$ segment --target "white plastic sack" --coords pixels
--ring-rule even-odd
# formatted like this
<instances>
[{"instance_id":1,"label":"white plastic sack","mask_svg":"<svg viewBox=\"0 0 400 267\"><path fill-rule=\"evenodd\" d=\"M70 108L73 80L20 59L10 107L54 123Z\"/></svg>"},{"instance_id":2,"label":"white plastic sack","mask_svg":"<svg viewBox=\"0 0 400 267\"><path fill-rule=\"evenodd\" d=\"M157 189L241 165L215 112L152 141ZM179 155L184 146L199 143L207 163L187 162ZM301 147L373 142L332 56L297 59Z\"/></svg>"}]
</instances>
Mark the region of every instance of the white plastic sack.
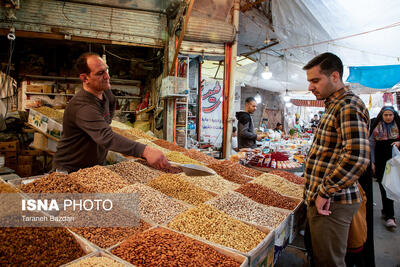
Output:
<instances>
[{"instance_id":1,"label":"white plastic sack","mask_svg":"<svg viewBox=\"0 0 400 267\"><path fill-rule=\"evenodd\" d=\"M385 171L382 182L383 187L385 188L387 197L392 200L400 202L400 152L396 146L393 146L392 151L392 159L388 160L386 164Z\"/></svg>"}]
</instances>

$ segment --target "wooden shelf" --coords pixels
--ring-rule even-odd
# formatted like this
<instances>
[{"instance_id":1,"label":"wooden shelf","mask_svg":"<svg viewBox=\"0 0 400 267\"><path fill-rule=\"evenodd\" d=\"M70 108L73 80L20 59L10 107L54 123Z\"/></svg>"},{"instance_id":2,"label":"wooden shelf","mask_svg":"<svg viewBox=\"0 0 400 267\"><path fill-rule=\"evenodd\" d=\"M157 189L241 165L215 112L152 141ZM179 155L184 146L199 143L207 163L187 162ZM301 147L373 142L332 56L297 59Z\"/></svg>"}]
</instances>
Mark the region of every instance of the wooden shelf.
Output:
<instances>
[{"instance_id":1,"label":"wooden shelf","mask_svg":"<svg viewBox=\"0 0 400 267\"><path fill-rule=\"evenodd\" d=\"M70 94L56 93L48 93L32 92L26 92L26 95L45 95L60 96L74 96L74 94Z\"/></svg>"},{"instance_id":2,"label":"wooden shelf","mask_svg":"<svg viewBox=\"0 0 400 267\"><path fill-rule=\"evenodd\" d=\"M176 104L184 105L188 104L185 102L176 102Z\"/></svg>"},{"instance_id":3,"label":"wooden shelf","mask_svg":"<svg viewBox=\"0 0 400 267\"><path fill-rule=\"evenodd\" d=\"M162 96L161 99L170 98L182 98L180 97L184 98L183 97L187 98L189 96L186 94L170 94L172 95Z\"/></svg>"},{"instance_id":4,"label":"wooden shelf","mask_svg":"<svg viewBox=\"0 0 400 267\"><path fill-rule=\"evenodd\" d=\"M139 96L115 96L116 98L123 99L141 99L141 97Z\"/></svg>"},{"instance_id":5,"label":"wooden shelf","mask_svg":"<svg viewBox=\"0 0 400 267\"><path fill-rule=\"evenodd\" d=\"M184 124L177 124L176 127L186 127L186 125Z\"/></svg>"},{"instance_id":6,"label":"wooden shelf","mask_svg":"<svg viewBox=\"0 0 400 267\"><path fill-rule=\"evenodd\" d=\"M142 110L141 110L136 113L137 115L143 113L148 112L156 108L156 106L152 106L146 109Z\"/></svg>"},{"instance_id":7,"label":"wooden shelf","mask_svg":"<svg viewBox=\"0 0 400 267\"><path fill-rule=\"evenodd\" d=\"M80 78L76 77L49 76L37 75L24 75L21 77L31 78L31 79L50 80L64 80L77 81L81 82ZM137 80L130 80L122 79L110 78L110 83L121 84L134 85L141 84L141 81Z\"/></svg>"},{"instance_id":8,"label":"wooden shelf","mask_svg":"<svg viewBox=\"0 0 400 267\"><path fill-rule=\"evenodd\" d=\"M50 135L49 134L44 132L38 128L30 124L26 123L24 124L32 128L41 133L47 137L53 140L58 142L61 139Z\"/></svg>"}]
</instances>

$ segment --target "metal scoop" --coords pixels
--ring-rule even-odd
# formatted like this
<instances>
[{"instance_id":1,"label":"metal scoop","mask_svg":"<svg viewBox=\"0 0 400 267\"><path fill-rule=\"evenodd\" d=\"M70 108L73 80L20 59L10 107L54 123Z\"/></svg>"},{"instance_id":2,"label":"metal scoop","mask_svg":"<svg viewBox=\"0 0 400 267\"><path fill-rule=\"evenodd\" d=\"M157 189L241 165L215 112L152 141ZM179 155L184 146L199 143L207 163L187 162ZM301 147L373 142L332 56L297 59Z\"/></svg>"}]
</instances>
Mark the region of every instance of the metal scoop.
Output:
<instances>
[{"instance_id":1,"label":"metal scoop","mask_svg":"<svg viewBox=\"0 0 400 267\"><path fill-rule=\"evenodd\" d=\"M187 176L208 176L217 174L212 170L204 166L193 164L182 164L174 162L169 161L170 165L182 168L182 169Z\"/></svg>"}]
</instances>

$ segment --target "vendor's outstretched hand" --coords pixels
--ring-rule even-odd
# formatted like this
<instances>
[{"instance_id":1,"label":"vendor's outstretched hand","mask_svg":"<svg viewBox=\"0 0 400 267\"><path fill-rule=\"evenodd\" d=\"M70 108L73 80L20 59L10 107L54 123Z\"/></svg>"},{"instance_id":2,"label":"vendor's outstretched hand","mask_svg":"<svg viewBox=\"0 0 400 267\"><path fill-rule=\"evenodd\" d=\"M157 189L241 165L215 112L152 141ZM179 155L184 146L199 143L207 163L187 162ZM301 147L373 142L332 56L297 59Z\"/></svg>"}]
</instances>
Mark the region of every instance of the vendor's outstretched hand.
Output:
<instances>
[{"instance_id":1,"label":"vendor's outstretched hand","mask_svg":"<svg viewBox=\"0 0 400 267\"><path fill-rule=\"evenodd\" d=\"M142 155L142 157L146 159L149 164L150 165L157 168L165 168L169 166L169 163L166 157L163 153L163 152L157 149L147 146L146 147Z\"/></svg>"}]
</instances>

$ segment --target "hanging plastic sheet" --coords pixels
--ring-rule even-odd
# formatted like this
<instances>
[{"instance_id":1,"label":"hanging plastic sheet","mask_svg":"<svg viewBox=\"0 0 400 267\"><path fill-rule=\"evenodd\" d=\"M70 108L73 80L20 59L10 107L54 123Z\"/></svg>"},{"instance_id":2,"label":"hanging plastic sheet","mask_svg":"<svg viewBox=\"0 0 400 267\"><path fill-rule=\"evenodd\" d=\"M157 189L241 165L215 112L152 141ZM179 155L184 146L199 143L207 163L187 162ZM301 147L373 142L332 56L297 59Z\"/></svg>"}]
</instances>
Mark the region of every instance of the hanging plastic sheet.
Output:
<instances>
[{"instance_id":1,"label":"hanging plastic sheet","mask_svg":"<svg viewBox=\"0 0 400 267\"><path fill-rule=\"evenodd\" d=\"M364 86L372 88L380 89L384 89L391 88L395 85L400 81L400 65L387 65L385 66L371 66L353 67L349 67L350 73L348 79L347 77L347 82L358 83Z\"/></svg>"}]
</instances>

